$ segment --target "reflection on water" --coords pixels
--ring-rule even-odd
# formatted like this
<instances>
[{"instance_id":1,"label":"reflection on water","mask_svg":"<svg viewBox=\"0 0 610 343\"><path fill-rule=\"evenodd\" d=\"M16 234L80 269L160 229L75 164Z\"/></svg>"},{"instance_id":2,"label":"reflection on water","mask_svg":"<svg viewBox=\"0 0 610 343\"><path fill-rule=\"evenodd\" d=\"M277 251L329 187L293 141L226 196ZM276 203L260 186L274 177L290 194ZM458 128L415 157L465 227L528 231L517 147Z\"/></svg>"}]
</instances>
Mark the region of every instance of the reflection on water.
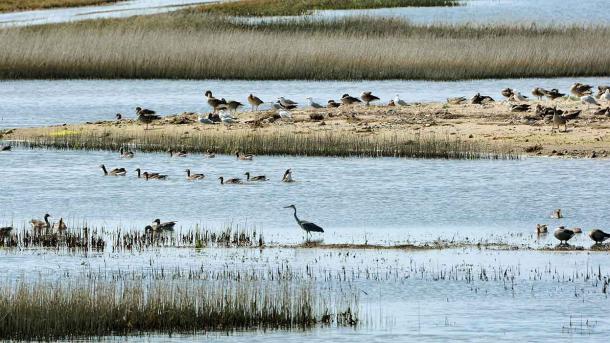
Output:
<instances>
[{"instance_id":1,"label":"reflection on water","mask_svg":"<svg viewBox=\"0 0 610 343\"><path fill-rule=\"evenodd\" d=\"M186 111L195 112L211 111L202 93L209 89L214 91L215 96L238 100L247 105L247 94L254 93L264 101L275 101L282 95L306 106L309 95L322 104L333 97L336 101L344 93L359 95L362 91L371 90L382 99L381 103L386 103L398 93L403 100L410 102L424 102L445 101L447 97L462 96L471 96L478 92L501 99L500 90L508 86L527 94L535 87L554 88L567 92L571 84L577 81L594 85L610 85L610 78L558 78L553 79L516 79L457 81L451 82L425 81L402 81L396 80L380 81L242 81L202 80L198 81L180 80L103 80L7 81L0 82L0 128L38 126L114 119L115 113L119 112L130 117L135 117L134 108L140 106L153 109L164 115Z\"/></svg>"}]
</instances>

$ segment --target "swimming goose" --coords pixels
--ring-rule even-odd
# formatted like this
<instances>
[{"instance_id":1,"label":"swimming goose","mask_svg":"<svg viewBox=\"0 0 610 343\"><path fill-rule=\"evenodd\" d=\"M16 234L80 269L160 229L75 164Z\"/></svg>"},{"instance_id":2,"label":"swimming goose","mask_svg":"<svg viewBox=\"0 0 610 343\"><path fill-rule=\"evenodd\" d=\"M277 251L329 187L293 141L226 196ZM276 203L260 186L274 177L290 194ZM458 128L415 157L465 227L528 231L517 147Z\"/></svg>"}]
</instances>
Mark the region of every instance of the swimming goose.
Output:
<instances>
[{"instance_id":1,"label":"swimming goose","mask_svg":"<svg viewBox=\"0 0 610 343\"><path fill-rule=\"evenodd\" d=\"M224 177L220 176L218 179L220 180L220 184L222 185L227 184L242 184L242 183L241 179L237 178L230 178L225 180Z\"/></svg>"},{"instance_id":2,"label":"swimming goose","mask_svg":"<svg viewBox=\"0 0 610 343\"><path fill-rule=\"evenodd\" d=\"M554 232L554 237L560 240L560 245L565 243L567 246L567 241L571 239L575 234L572 230L568 229L567 229L563 226L559 226Z\"/></svg>"},{"instance_id":3,"label":"swimming goose","mask_svg":"<svg viewBox=\"0 0 610 343\"><path fill-rule=\"evenodd\" d=\"M251 105L252 111L258 111L259 106L264 103L261 99L257 97L252 94L250 94L247 99L249 104Z\"/></svg>"},{"instance_id":4,"label":"swimming goose","mask_svg":"<svg viewBox=\"0 0 610 343\"><path fill-rule=\"evenodd\" d=\"M551 89L551 90L546 92L545 96L547 96L550 100L554 100L558 98L564 97L567 94L563 93L561 93L557 90L559 89Z\"/></svg>"},{"instance_id":5,"label":"swimming goose","mask_svg":"<svg viewBox=\"0 0 610 343\"><path fill-rule=\"evenodd\" d=\"M136 174L137 172L137 177L140 178L141 178L142 175L141 170L142 169L139 168L135 169ZM145 172L148 174L149 178L151 177L160 175L159 173L155 173Z\"/></svg>"},{"instance_id":6,"label":"swimming goose","mask_svg":"<svg viewBox=\"0 0 610 343\"><path fill-rule=\"evenodd\" d=\"M246 181L267 181L268 179L263 175L257 176L253 176L251 177L249 172L247 172L243 175L246 175L247 179Z\"/></svg>"},{"instance_id":7,"label":"swimming goose","mask_svg":"<svg viewBox=\"0 0 610 343\"><path fill-rule=\"evenodd\" d=\"M404 100L400 99L398 94L396 94L394 100L395 105L402 106L406 106L408 105Z\"/></svg>"},{"instance_id":8,"label":"swimming goose","mask_svg":"<svg viewBox=\"0 0 610 343\"><path fill-rule=\"evenodd\" d=\"M120 153L121 158L132 158L134 157L134 153L133 152L126 149L122 147L121 147L119 151Z\"/></svg>"},{"instance_id":9,"label":"swimming goose","mask_svg":"<svg viewBox=\"0 0 610 343\"><path fill-rule=\"evenodd\" d=\"M155 173L151 173L145 172L142 174L147 182L149 179L160 180L166 180L168 176L166 175Z\"/></svg>"},{"instance_id":10,"label":"swimming goose","mask_svg":"<svg viewBox=\"0 0 610 343\"><path fill-rule=\"evenodd\" d=\"M340 106L340 104L331 99L332 100L328 100L327 104L327 108L336 108Z\"/></svg>"},{"instance_id":11,"label":"swimming goose","mask_svg":"<svg viewBox=\"0 0 610 343\"><path fill-rule=\"evenodd\" d=\"M154 113L156 113L157 112L151 110L145 109L140 108L142 107L136 107L137 120L141 122L146 124L146 130L148 130L149 124L156 120L160 120L162 118Z\"/></svg>"},{"instance_id":12,"label":"swimming goose","mask_svg":"<svg viewBox=\"0 0 610 343\"><path fill-rule=\"evenodd\" d=\"M595 229L589 232L589 237L593 240L594 240L596 244L600 244L602 243L609 238L610 238L610 234L604 232L604 231L597 229Z\"/></svg>"},{"instance_id":13,"label":"swimming goose","mask_svg":"<svg viewBox=\"0 0 610 343\"><path fill-rule=\"evenodd\" d=\"M205 175L203 174L196 174L194 173L192 174L190 169L186 169L187 176L187 180L192 181L197 180L201 180L205 178Z\"/></svg>"},{"instance_id":14,"label":"swimming goose","mask_svg":"<svg viewBox=\"0 0 610 343\"><path fill-rule=\"evenodd\" d=\"M172 221L166 222L161 223L160 219L155 219L153 222L152 229L155 231L173 231L175 226L176 222Z\"/></svg>"},{"instance_id":15,"label":"swimming goose","mask_svg":"<svg viewBox=\"0 0 610 343\"><path fill-rule=\"evenodd\" d=\"M226 103L226 107L228 108L230 112L236 112L238 108L243 106L244 105L240 102L231 100Z\"/></svg>"},{"instance_id":16,"label":"swimming goose","mask_svg":"<svg viewBox=\"0 0 610 343\"><path fill-rule=\"evenodd\" d=\"M592 86L580 83L574 83L570 88L571 93L576 96L579 97L583 97L587 95L591 95L592 91L591 90Z\"/></svg>"},{"instance_id":17,"label":"swimming goose","mask_svg":"<svg viewBox=\"0 0 610 343\"><path fill-rule=\"evenodd\" d=\"M467 100L467 98L463 97L453 97L451 98L447 98L447 102L448 104L459 105L465 103Z\"/></svg>"},{"instance_id":18,"label":"swimming goose","mask_svg":"<svg viewBox=\"0 0 610 343\"><path fill-rule=\"evenodd\" d=\"M312 97L307 97L309 98L305 98L309 101L309 106L315 109L320 109L325 107L313 101Z\"/></svg>"},{"instance_id":19,"label":"swimming goose","mask_svg":"<svg viewBox=\"0 0 610 343\"><path fill-rule=\"evenodd\" d=\"M249 154L242 154L238 151L236 151L235 154L237 159L240 160L245 160L249 161L253 160L253 155Z\"/></svg>"},{"instance_id":20,"label":"swimming goose","mask_svg":"<svg viewBox=\"0 0 610 343\"><path fill-rule=\"evenodd\" d=\"M539 234L544 234L548 232L548 226L545 224L537 224L536 233Z\"/></svg>"},{"instance_id":21,"label":"swimming goose","mask_svg":"<svg viewBox=\"0 0 610 343\"><path fill-rule=\"evenodd\" d=\"M289 183L294 182L293 177L292 179L292 174L291 169L287 169L284 174L281 181Z\"/></svg>"},{"instance_id":22,"label":"swimming goose","mask_svg":"<svg viewBox=\"0 0 610 343\"><path fill-rule=\"evenodd\" d=\"M502 89L501 93L504 97L509 98L513 96L514 92L514 90L510 88L504 88L506 89Z\"/></svg>"},{"instance_id":23,"label":"swimming goose","mask_svg":"<svg viewBox=\"0 0 610 343\"><path fill-rule=\"evenodd\" d=\"M356 103L360 103L362 102L360 99L353 97L346 93L341 97L341 103L344 105L351 105Z\"/></svg>"},{"instance_id":24,"label":"swimming goose","mask_svg":"<svg viewBox=\"0 0 610 343\"><path fill-rule=\"evenodd\" d=\"M604 93L602 93L599 97L600 101L603 101L610 102L610 89L606 89Z\"/></svg>"},{"instance_id":25,"label":"swimming goose","mask_svg":"<svg viewBox=\"0 0 610 343\"><path fill-rule=\"evenodd\" d=\"M176 151L169 149L168 152L170 155L170 157L181 157L183 158L188 156L188 153L185 151Z\"/></svg>"},{"instance_id":26,"label":"swimming goose","mask_svg":"<svg viewBox=\"0 0 610 343\"><path fill-rule=\"evenodd\" d=\"M373 92L368 91L361 93L361 99L365 102L366 106L370 106L370 102L381 100L376 96L371 93Z\"/></svg>"},{"instance_id":27,"label":"swimming goose","mask_svg":"<svg viewBox=\"0 0 610 343\"><path fill-rule=\"evenodd\" d=\"M538 98L538 100L542 100L543 96L545 96L548 91L543 88L539 87L537 87L532 90L532 94L533 96Z\"/></svg>"},{"instance_id":28,"label":"swimming goose","mask_svg":"<svg viewBox=\"0 0 610 343\"><path fill-rule=\"evenodd\" d=\"M590 107L590 105L599 106L601 106L600 105L592 95L585 95L587 96L582 96L580 99L582 104L586 104L588 110Z\"/></svg>"},{"instance_id":29,"label":"swimming goose","mask_svg":"<svg viewBox=\"0 0 610 343\"><path fill-rule=\"evenodd\" d=\"M44 229L50 229L51 225L49 221L48 220L49 217L52 217L48 214L43 215L45 216L43 221L36 219L32 219L30 223L31 223L33 229L37 231L40 231Z\"/></svg>"},{"instance_id":30,"label":"swimming goose","mask_svg":"<svg viewBox=\"0 0 610 343\"><path fill-rule=\"evenodd\" d=\"M125 176L127 172L125 168L115 168L108 172L104 164L103 164L99 166L102 170L105 176Z\"/></svg>"}]
</instances>

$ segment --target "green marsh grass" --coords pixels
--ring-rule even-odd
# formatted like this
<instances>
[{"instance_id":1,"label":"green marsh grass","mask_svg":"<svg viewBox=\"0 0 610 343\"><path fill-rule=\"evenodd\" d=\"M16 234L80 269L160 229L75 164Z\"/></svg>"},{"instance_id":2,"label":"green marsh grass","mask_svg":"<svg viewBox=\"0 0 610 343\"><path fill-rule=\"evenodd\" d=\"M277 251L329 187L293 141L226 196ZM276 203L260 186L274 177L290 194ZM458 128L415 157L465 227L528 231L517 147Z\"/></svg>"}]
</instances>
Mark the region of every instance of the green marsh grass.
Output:
<instances>
[{"instance_id":1,"label":"green marsh grass","mask_svg":"<svg viewBox=\"0 0 610 343\"><path fill-rule=\"evenodd\" d=\"M101 5L125 0L0 0L0 12L4 12L26 10L32 10L50 8L75 7L80 6Z\"/></svg>"},{"instance_id":2,"label":"green marsh grass","mask_svg":"<svg viewBox=\"0 0 610 343\"><path fill-rule=\"evenodd\" d=\"M599 39L610 35L610 27L541 27L535 26L415 25L398 19L344 18L321 20L307 19L259 21L202 14L191 11L126 19L113 19L0 30L0 79L98 78L239 79L251 80L281 79L338 80L363 79L415 79L448 80L492 78L607 76L610 69L610 40Z\"/></svg>"}]
</instances>

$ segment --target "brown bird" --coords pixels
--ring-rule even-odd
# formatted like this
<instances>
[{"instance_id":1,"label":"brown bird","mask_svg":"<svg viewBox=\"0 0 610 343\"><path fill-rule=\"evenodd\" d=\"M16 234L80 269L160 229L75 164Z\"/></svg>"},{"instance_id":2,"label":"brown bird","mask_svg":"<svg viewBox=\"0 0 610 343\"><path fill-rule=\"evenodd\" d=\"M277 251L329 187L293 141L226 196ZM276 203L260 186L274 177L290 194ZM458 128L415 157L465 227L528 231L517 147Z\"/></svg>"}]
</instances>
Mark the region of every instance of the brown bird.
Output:
<instances>
[{"instance_id":1,"label":"brown bird","mask_svg":"<svg viewBox=\"0 0 610 343\"><path fill-rule=\"evenodd\" d=\"M127 171L126 170L125 168L114 168L108 172L105 165L103 164L99 166L102 170L105 176L125 176Z\"/></svg>"},{"instance_id":2,"label":"brown bird","mask_svg":"<svg viewBox=\"0 0 610 343\"><path fill-rule=\"evenodd\" d=\"M250 94L247 99L249 104L251 105L252 111L258 111L259 106L264 103L261 99L257 97L252 94Z\"/></svg>"},{"instance_id":3,"label":"brown bird","mask_svg":"<svg viewBox=\"0 0 610 343\"><path fill-rule=\"evenodd\" d=\"M238 108L243 106L243 104L237 101L235 101L231 100L233 101L229 101L226 103L226 107L230 110L228 111L236 112Z\"/></svg>"},{"instance_id":4,"label":"brown bird","mask_svg":"<svg viewBox=\"0 0 610 343\"><path fill-rule=\"evenodd\" d=\"M605 107L607 108L602 108L594 112L594 115L599 116L610 116L610 107Z\"/></svg>"},{"instance_id":5,"label":"brown bird","mask_svg":"<svg viewBox=\"0 0 610 343\"><path fill-rule=\"evenodd\" d=\"M351 105L356 103L360 103L362 102L360 99L353 97L348 94L344 94L341 98L341 103L344 105Z\"/></svg>"},{"instance_id":6,"label":"brown bird","mask_svg":"<svg viewBox=\"0 0 610 343\"><path fill-rule=\"evenodd\" d=\"M511 105L511 112L525 112L529 111L531 106L528 104L517 104L515 105Z\"/></svg>"},{"instance_id":7,"label":"brown bird","mask_svg":"<svg viewBox=\"0 0 610 343\"><path fill-rule=\"evenodd\" d=\"M47 218L51 217L48 213L44 215L44 221L43 221L36 219L32 219L30 222L32 226L32 228L36 231L41 231L44 229L50 229L51 225Z\"/></svg>"},{"instance_id":8,"label":"brown bird","mask_svg":"<svg viewBox=\"0 0 610 343\"><path fill-rule=\"evenodd\" d=\"M340 104L331 99L332 100L328 100L327 104L327 108L336 108L340 106Z\"/></svg>"},{"instance_id":9,"label":"brown bird","mask_svg":"<svg viewBox=\"0 0 610 343\"><path fill-rule=\"evenodd\" d=\"M576 82L578 83L574 83L571 87L570 90L572 94L578 97L582 97L586 95L591 95L592 93L592 89L591 91L592 86L580 83Z\"/></svg>"},{"instance_id":10,"label":"brown bird","mask_svg":"<svg viewBox=\"0 0 610 343\"><path fill-rule=\"evenodd\" d=\"M539 87L537 87L532 90L532 94L533 96L538 98L538 100L542 100L543 96L545 96L546 95L548 91L543 88Z\"/></svg>"},{"instance_id":11,"label":"brown bird","mask_svg":"<svg viewBox=\"0 0 610 343\"><path fill-rule=\"evenodd\" d=\"M610 238L610 234L604 232L604 231L597 229L596 229L589 232L589 237L593 240L594 240L596 244L600 244L602 243L609 238Z\"/></svg>"},{"instance_id":12,"label":"brown bird","mask_svg":"<svg viewBox=\"0 0 610 343\"><path fill-rule=\"evenodd\" d=\"M506 89L502 89L501 93L504 97L509 98L514 95L514 90L510 88L504 88Z\"/></svg>"},{"instance_id":13,"label":"brown bird","mask_svg":"<svg viewBox=\"0 0 610 343\"><path fill-rule=\"evenodd\" d=\"M376 96L371 93L373 92L368 91L361 93L361 100L365 102L366 106L370 106L370 102L381 100Z\"/></svg>"},{"instance_id":14,"label":"brown bird","mask_svg":"<svg viewBox=\"0 0 610 343\"><path fill-rule=\"evenodd\" d=\"M608 85L601 85L597 87L599 88L598 89L597 98L599 98L607 91L605 90L610 90L610 86Z\"/></svg>"},{"instance_id":15,"label":"brown bird","mask_svg":"<svg viewBox=\"0 0 610 343\"><path fill-rule=\"evenodd\" d=\"M146 124L146 128L144 129L148 130L149 124L156 120L160 120L162 118L154 113L156 113L157 112L151 110L145 109L140 108L142 107L136 107L137 120L141 122Z\"/></svg>"},{"instance_id":16,"label":"brown bird","mask_svg":"<svg viewBox=\"0 0 610 343\"><path fill-rule=\"evenodd\" d=\"M205 175L203 174L197 174L191 173L191 171L190 169L186 169L187 179L188 180L190 181L201 180L205 178Z\"/></svg>"},{"instance_id":17,"label":"brown bird","mask_svg":"<svg viewBox=\"0 0 610 343\"><path fill-rule=\"evenodd\" d=\"M230 178L225 180L224 177L220 176L218 179L220 180L221 185L228 184L242 184L243 182L238 178Z\"/></svg>"},{"instance_id":18,"label":"brown bird","mask_svg":"<svg viewBox=\"0 0 610 343\"><path fill-rule=\"evenodd\" d=\"M560 226L555 230L554 235L559 241L560 239L560 245L565 243L567 246L567 241L571 239L575 234L573 230L567 229L563 226Z\"/></svg>"},{"instance_id":19,"label":"brown bird","mask_svg":"<svg viewBox=\"0 0 610 343\"><path fill-rule=\"evenodd\" d=\"M459 105L465 103L467 100L467 98L462 96L463 97L456 97L448 98L447 101L448 104Z\"/></svg>"},{"instance_id":20,"label":"brown bird","mask_svg":"<svg viewBox=\"0 0 610 343\"><path fill-rule=\"evenodd\" d=\"M210 90L205 91L205 95L207 98L207 102L209 106L213 108L213 113L216 113L218 109L226 104L226 101L223 99L219 99L215 98Z\"/></svg>"},{"instance_id":21,"label":"brown bird","mask_svg":"<svg viewBox=\"0 0 610 343\"><path fill-rule=\"evenodd\" d=\"M546 92L545 96L549 98L550 100L554 100L558 98L560 98L566 95L565 93L561 93L557 90L559 89L551 89L551 90Z\"/></svg>"},{"instance_id":22,"label":"brown bird","mask_svg":"<svg viewBox=\"0 0 610 343\"><path fill-rule=\"evenodd\" d=\"M268 180L265 175L254 176L250 176L252 175L248 172L247 171L244 175L247 177L247 181L266 181Z\"/></svg>"}]
</instances>

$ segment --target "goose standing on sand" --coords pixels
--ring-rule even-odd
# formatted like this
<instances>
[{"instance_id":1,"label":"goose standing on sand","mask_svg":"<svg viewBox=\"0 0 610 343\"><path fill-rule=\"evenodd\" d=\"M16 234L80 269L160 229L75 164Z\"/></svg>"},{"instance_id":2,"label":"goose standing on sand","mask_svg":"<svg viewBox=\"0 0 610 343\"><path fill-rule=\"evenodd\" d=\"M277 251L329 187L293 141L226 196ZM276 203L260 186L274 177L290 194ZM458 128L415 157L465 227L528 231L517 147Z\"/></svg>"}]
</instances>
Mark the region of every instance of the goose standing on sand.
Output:
<instances>
[{"instance_id":1,"label":"goose standing on sand","mask_svg":"<svg viewBox=\"0 0 610 343\"><path fill-rule=\"evenodd\" d=\"M44 219L42 221L37 219L32 219L30 222L33 229L37 231L41 231L44 229L50 229L51 225L48 219L50 217L51 217L48 213L44 215Z\"/></svg>"},{"instance_id":2,"label":"goose standing on sand","mask_svg":"<svg viewBox=\"0 0 610 343\"><path fill-rule=\"evenodd\" d=\"M240 160L244 160L249 161L253 160L253 158L254 156L250 154L242 154L238 151L236 151L235 154L237 159Z\"/></svg>"},{"instance_id":3,"label":"goose standing on sand","mask_svg":"<svg viewBox=\"0 0 610 343\"><path fill-rule=\"evenodd\" d=\"M159 120L162 118L154 113L156 113L157 112L151 110L145 109L140 108L142 107L136 107L137 120L141 122L146 124L146 128L144 129L148 130L149 126L149 124L153 122L154 121Z\"/></svg>"},{"instance_id":4,"label":"goose standing on sand","mask_svg":"<svg viewBox=\"0 0 610 343\"><path fill-rule=\"evenodd\" d=\"M205 91L205 95L207 98L207 102L209 106L213 109L213 113L216 113L219 108L224 105L225 105L226 101L219 99L215 98L210 90Z\"/></svg>"},{"instance_id":5,"label":"goose standing on sand","mask_svg":"<svg viewBox=\"0 0 610 343\"><path fill-rule=\"evenodd\" d=\"M604 231L597 229L596 229L589 232L589 236L596 244L600 244L602 243L609 238L610 238L610 234L604 232Z\"/></svg>"},{"instance_id":6,"label":"goose standing on sand","mask_svg":"<svg viewBox=\"0 0 610 343\"><path fill-rule=\"evenodd\" d=\"M175 226L176 222L172 221L166 222L161 223L160 219L154 219L152 227L154 231L173 231Z\"/></svg>"},{"instance_id":7,"label":"goose standing on sand","mask_svg":"<svg viewBox=\"0 0 610 343\"><path fill-rule=\"evenodd\" d=\"M224 179L223 175L218 178L220 180L220 184L222 185L229 184L242 184L243 182L238 178L234 178Z\"/></svg>"},{"instance_id":8,"label":"goose standing on sand","mask_svg":"<svg viewBox=\"0 0 610 343\"><path fill-rule=\"evenodd\" d=\"M290 205L283 208L292 208L294 211L294 217L298 225L306 232L308 236L312 233L310 232L315 232L324 233L324 229L319 226L313 223L304 220L300 220L297 215L297 210L295 205Z\"/></svg>"},{"instance_id":9,"label":"goose standing on sand","mask_svg":"<svg viewBox=\"0 0 610 343\"><path fill-rule=\"evenodd\" d=\"M120 153L120 157L123 158L133 158L135 154L131 151L122 147L121 147L119 151Z\"/></svg>"},{"instance_id":10,"label":"goose standing on sand","mask_svg":"<svg viewBox=\"0 0 610 343\"><path fill-rule=\"evenodd\" d=\"M328 100L327 104L327 108L336 108L340 106L342 104L340 104L336 102L332 99L330 100Z\"/></svg>"},{"instance_id":11,"label":"goose standing on sand","mask_svg":"<svg viewBox=\"0 0 610 343\"><path fill-rule=\"evenodd\" d=\"M600 105L592 95L587 95L580 98L582 104L583 104L587 105L587 109L589 109L591 105L597 106L601 106Z\"/></svg>"},{"instance_id":12,"label":"goose standing on sand","mask_svg":"<svg viewBox=\"0 0 610 343\"><path fill-rule=\"evenodd\" d=\"M569 113L563 114L563 115L558 112L560 111L555 110L553 115L552 122L553 120L552 132L555 128L555 127L559 130L561 125L564 125L564 132L567 132L567 122L571 120L575 119L580 115L581 111L574 111Z\"/></svg>"},{"instance_id":13,"label":"goose standing on sand","mask_svg":"<svg viewBox=\"0 0 610 343\"><path fill-rule=\"evenodd\" d=\"M251 176L250 172L247 172L244 174L247 178L246 182L247 181L266 181L268 180L265 175L253 176Z\"/></svg>"},{"instance_id":14,"label":"goose standing on sand","mask_svg":"<svg viewBox=\"0 0 610 343\"><path fill-rule=\"evenodd\" d=\"M503 96L508 99L511 98L514 94L514 90L510 88L505 88L501 90L502 97Z\"/></svg>"},{"instance_id":15,"label":"goose standing on sand","mask_svg":"<svg viewBox=\"0 0 610 343\"><path fill-rule=\"evenodd\" d=\"M252 111L258 111L259 106L264 103L261 99L256 96L252 95L254 94L249 94L248 98L247 99L248 102L251 106Z\"/></svg>"},{"instance_id":16,"label":"goose standing on sand","mask_svg":"<svg viewBox=\"0 0 610 343\"><path fill-rule=\"evenodd\" d=\"M587 95L591 95L592 93L592 89L591 91L592 86L580 83L574 83L570 88L571 93L576 96L579 97L583 97Z\"/></svg>"},{"instance_id":17,"label":"goose standing on sand","mask_svg":"<svg viewBox=\"0 0 610 343\"><path fill-rule=\"evenodd\" d=\"M551 90L546 92L545 96L551 100L554 100L558 98L564 97L567 94L559 92L559 90L557 89L551 89Z\"/></svg>"},{"instance_id":18,"label":"goose standing on sand","mask_svg":"<svg viewBox=\"0 0 610 343\"><path fill-rule=\"evenodd\" d=\"M282 180L282 182L290 183L294 182L294 178L293 180L292 175L291 169L287 169L283 175Z\"/></svg>"},{"instance_id":19,"label":"goose standing on sand","mask_svg":"<svg viewBox=\"0 0 610 343\"><path fill-rule=\"evenodd\" d=\"M305 98L308 100L309 104L310 107L316 109L321 109L325 107L321 105L320 104L313 101L312 97L307 97L309 98Z\"/></svg>"},{"instance_id":20,"label":"goose standing on sand","mask_svg":"<svg viewBox=\"0 0 610 343\"><path fill-rule=\"evenodd\" d=\"M369 107L371 102L380 100L380 98L372 94L372 92L368 91L361 93L361 97L362 101L364 101L366 106Z\"/></svg>"},{"instance_id":21,"label":"goose standing on sand","mask_svg":"<svg viewBox=\"0 0 610 343\"><path fill-rule=\"evenodd\" d=\"M396 94L393 100L395 105L400 106L406 106L408 105L404 100L400 99L399 94Z\"/></svg>"},{"instance_id":22,"label":"goose standing on sand","mask_svg":"<svg viewBox=\"0 0 610 343\"><path fill-rule=\"evenodd\" d=\"M186 169L185 171L187 175L187 180L191 181L200 180L201 180L205 178L205 175L200 173L199 174L193 173L192 174L190 169Z\"/></svg>"},{"instance_id":23,"label":"goose standing on sand","mask_svg":"<svg viewBox=\"0 0 610 343\"><path fill-rule=\"evenodd\" d=\"M350 105L363 102L360 99L353 97L346 93L347 94L343 94L341 98L341 103L344 105Z\"/></svg>"},{"instance_id":24,"label":"goose standing on sand","mask_svg":"<svg viewBox=\"0 0 610 343\"><path fill-rule=\"evenodd\" d=\"M108 172L106 166L103 164L99 166L102 170L105 176L125 176L127 172L125 168L114 168Z\"/></svg>"},{"instance_id":25,"label":"goose standing on sand","mask_svg":"<svg viewBox=\"0 0 610 343\"><path fill-rule=\"evenodd\" d=\"M548 91L543 88L539 87L537 87L532 90L532 95L540 100L542 100L543 96L545 96Z\"/></svg>"},{"instance_id":26,"label":"goose standing on sand","mask_svg":"<svg viewBox=\"0 0 610 343\"><path fill-rule=\"evenodd\" d=\"M565 242L565 245L568 245L567 241L571 239L575 234L575 232L569 229L567 229L563 226L559 226L554 232L554 237L559 240L560 240L560 245L564 244Z\"/></svg>"}]
</instances>

